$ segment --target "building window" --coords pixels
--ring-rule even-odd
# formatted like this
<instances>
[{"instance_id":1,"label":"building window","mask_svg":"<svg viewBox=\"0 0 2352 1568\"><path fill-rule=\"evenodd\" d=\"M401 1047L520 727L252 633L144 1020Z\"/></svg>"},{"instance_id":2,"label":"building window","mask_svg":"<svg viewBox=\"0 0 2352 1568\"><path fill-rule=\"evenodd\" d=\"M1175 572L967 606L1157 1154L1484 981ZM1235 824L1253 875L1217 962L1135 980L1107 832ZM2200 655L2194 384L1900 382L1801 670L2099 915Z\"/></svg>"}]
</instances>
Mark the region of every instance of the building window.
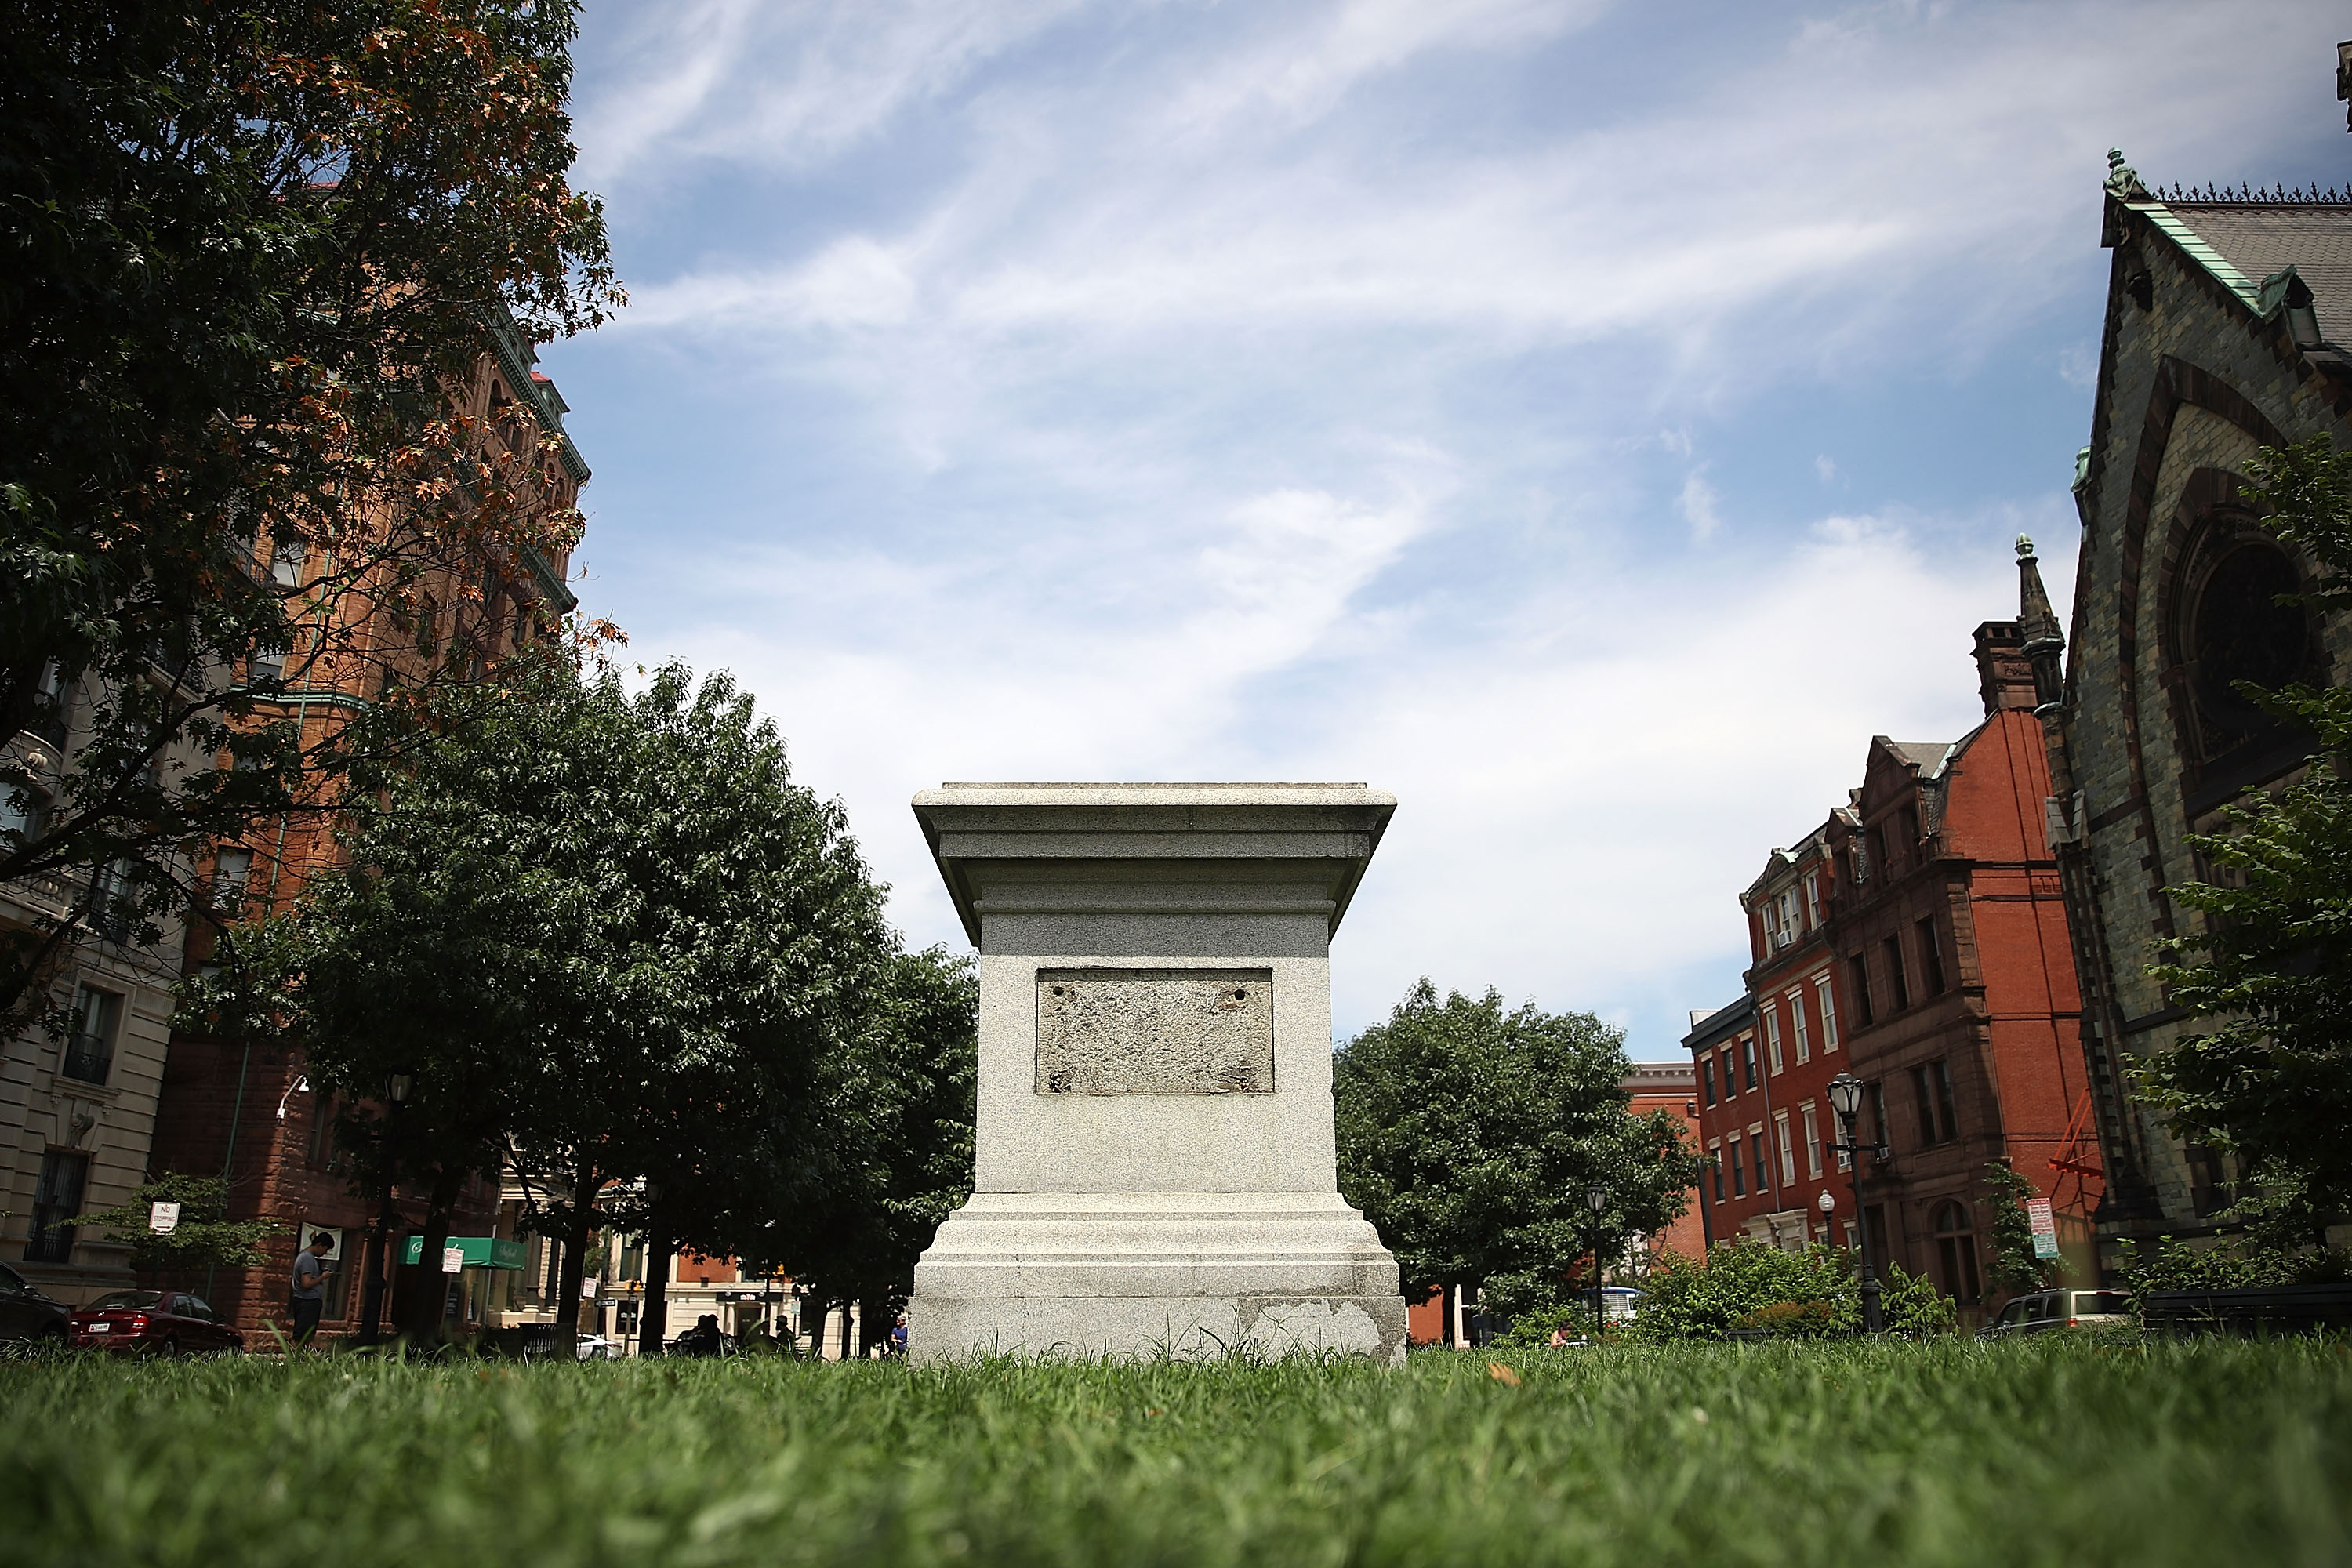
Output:
<instances>
[{"instance_id":1,"label":"building window","mask_svg":"<svg viewBox=\"0 0 2352 1568\"><path fill-rule=\"evenodd\" d=\"M1824 1055L1834 1052L1839 1048L1840 1041L1831 979L1826 973L1815 978L1813 983L1822 1021L1822 1049Z\"/></svg>"},{"instance_id":2,"label":"building window","mask_svg":"<svg viewBox=\"0 0 2352 1568\"><path fill-rule=\"evenodd\" d=\"M1792 1037L1796 1061L1801 1065L1809 1062L1811 1055L1810 1033L1802 989L1790 989L1786 997L1791 1019Z\"/></svg>"},{"instance_id":3,"label":"building window","mask_svg":"<svg viewBox=\"0 0 2352 1568\"><path fill-rule=\"evenodd\" d=\"M52 1150L45 1154L37 1181L30 1221L30 1234L22 1256L28 1261L63 1264L70 1260L75 1227L68 1222L80 1212L89 1160L87 1152Z\"/></svg>"},{"instance_id":4,"label":"building window","mask_svg":"<svg viewBox=\"0 0 2352 1568\"><path fill-rule=\"evenodd\" d=\"M1923 995L1939 995L1947 989L1948 978L1937 926L1933 916L1916 921L1916 931L1922 961Z\"/></svg>"},{"instance_id":5,"label":"building window","mask_svg":"<svg viewBox=\"0 0 2352 1568\"><path fill-rule=\"evenodd\" d=\"M1742 1037L1740 1046L1743 1056L1744 1072L1744 1087L1749 1090L1756 1089L1759 1082L1757 1050L1753 1034Z\"/></svg>"},{"instance_id":6,"label":"building window","mask_svg":"<svg viewBox=\"0 0 2352 1568\"><path fill-rule=\"evenodd\" d=\"M1784 1110L1776 1113L1775 1123L1781 1184L1784 1188L1793 1185L1796 1180L1796 1171L1792 1138L1789 1113Z\"/></svg>"},{"instance_id":7,"label":"building window","mask_svg":"<svg viewBox=\"0 0 2352 1568\"><path fill-rule=\"evenodd\" d=\"M1936 1207L1933 1221L1943 1286L1948 1293L1962 1303L1973 1303L1980 1294L1976 1250L1967 1207L1956 1201L1946 1201Z\"/></svg>"},{"instance_id":8,"label":"building window","mask_svg":"<svg viewBox=\"0 0 2352 1568\"><path fill-rule=\"evenodd\" d=\"M1819 1130L1816 1107L1812 1101L1807 1101L1801 1108L1801 1124L1806 1149L1807 1175L1817 1180L1823 1174L1822 1144Z\"/></svg>"},{"instance_id":9,"label":"building window","mask_svg":"<svg viewBox=\"0 0 2352 1568\"><path fill-rule=\"evenodd\" d=\"M63 1076L102 1086L108 1080L120 1021L121 997L116 993L84 984L78 986L73 1010L71 1030L65 1047L60 1070Z\"/></svg>"},{"instance_id":10,"label":"building window","mask_svg":"<svg viewBox=\"0 0 2352 1568\"><path fill-rule=\"evenodd\" d=\"M1892 863L1887 853L1885 837L1882 826L1873 825L1865 830L1869 858L1874 865L1891 869Z\"/></svg>"},{"instance_id":11,"label":"building window","mask_svg":"<svg viewBox=\"0 0 2352 1568\"><path fill-rule=\"evenodd\" d=\"M1731 1182L1731 1191L1734 1197L1746 1196L1745 1174L1741 1152L1741 1136L1734 1132L1727 1139L1726 1147Z\"/></svg>"},{"instance_id":12,"label":"building window","mask_svg":"<svg viewBox=\"0 0 2352 1568\"><path fill-rule=\"evenodd\" d=\"M1797 889L1790 888L1779 895L1780 910L1780 924L1784 944L1793 943L1800 933Z\"/></svg>"},{"instance_id":13,"label":"building window","mask_svg":"<svg viewBox=\"0 0 2352 1568\"><path fill-rule=\"evenodd\" d=\"M1855 1007L1860 1026L1867 1029L1874 1021L1867 964L1864 955L1857 953L1850 961L1851 986L1856 996Z\"/></svg>"},{"instance_id":14,"label":"building window","mask_svg":"<svg viewBox=\"0 0 2352 1568\"><path fill-rule=\"evenodd\" d=\"M1900 809L1899 817L1904 843L1913 859L1925 859L1921 852L1924 838L1919 813L1916 805L1906 804Z\"/></svg>"},{"instance_id":15,"label":"building window","mask_svg":"<svg viewBox=\"0 0 2352 1568\"><path fill-rule=\"evenodd\" d=\"M1708 1149L1708 1163L1710 1166L1714 1202L1719 1205L1725 1200L1725 1179L1723 1155L1720 1141L1710 1142Z\"/></svg>"},{"instance_id":16,"label":"building window","mask_svg":"<svg viewBox=\"0 0 2352 1568\"><path fill-rule=\"evenodd\" d=\"M1768 1149L1762 1124L1759 1123L1749 1128L1749 1141L1752 1155L1756 1194L1760 1197L1769 1190L1770 1184L1768 1164Z\"/></svg>"},{"instance_id":17,"label":"building window","mask_svg":"<svg viewBox=\"0 0 2352 1568\"><path fill-rule=\"evenodd\" d=\"M1718 1054L1721 1068L1722 1091L1726 1100L1737 1095L1736 1071L1730 1047L1726 1047Z\"/></svg>"},{"instance_id":18,"label":"building window","mask_svg":"<svg viewBox=\"0 0 2352 1568\"><path fill-rule=\"evenodd\" d=\"M1777 1076L1784 1070L1780 1019L1777 1004L1767 998L1764 1004L1764 1024L1768 1062L1770 1074Z\"/></svg>"},{"instance_id":19,"label":"building window","mask_svg":"<svg viewBox=\"0 0 2352 1568\"><path fill-rule=\"evenodd\" d=\"M1808 872L1803 881L1807 914L1808 929L1818 929L1822 922L1820 889L1820 872L1816 870Z\"/></svg>"},{"instance_id":20,"label":"building window","mask_svg":"<svg viewBox=\"0 0 2352 1568\"><path fill-rule=\"evenodd\" d=\"M289 540L275 544L270 574L275 586L282 590L291 590L300 585L307 552L305 544L300 540Z\"/></svg>"},{"instance_id":21,"label":"building window","mask_svg":"<svg viewBox=\"0 0 2352 1568\"><path fill-rule=\"evenodd\" d=\"M213 906L223 913L233 917L241 912L249 886L253 854L248 847L228 846L216 850L211 891Z\"/></svg>"},{"instance_id":22,"label":"building window","mask_svg":"<svg viewBox=\"0 0 2352 1568\"><path fill-rule=\"evenodd\" d=\"M1897 937L1890 936L1883 940L1882 945L1890 988L1893 1011L1900 1013L1910 1005L1910 996L1901 944Z\"/></svg>"},{"instance_id":23,"label":"building window","mask_svg":"<svg viewBox=\"0 0 2352 1568\"><path fill-rule=\"evenodd\" d=\"M1712 1107L1717 1101L1714 1059L1711 1055L1700 1054L1699 1064L1704 1104Z\"/></svg>"},{"instance_id":24,"label":"building window","mask_svg":"<svg viewBox=\"0 0 2352 1568\"><path fill-rule=\"evenodd\" d=\"M1941 1058L1912 1070L1921 1146L1931 1146L1954 1140L1958 1135L1955 1098L1947 1059Z\"/></svg>"}]
</instances>

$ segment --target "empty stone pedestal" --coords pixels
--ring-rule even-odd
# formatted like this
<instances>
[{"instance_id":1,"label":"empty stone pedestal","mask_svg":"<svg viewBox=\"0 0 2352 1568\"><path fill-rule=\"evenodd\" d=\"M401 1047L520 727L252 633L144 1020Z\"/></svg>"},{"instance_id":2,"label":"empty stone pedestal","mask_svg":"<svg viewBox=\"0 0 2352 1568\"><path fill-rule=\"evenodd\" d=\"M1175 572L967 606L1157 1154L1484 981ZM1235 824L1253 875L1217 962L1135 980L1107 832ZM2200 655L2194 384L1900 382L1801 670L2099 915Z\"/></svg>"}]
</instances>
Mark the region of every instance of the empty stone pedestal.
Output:
<instances>
[{"instance_id":1,"label":"empty stone pedestal","mask_svg":"<svg viewBox=\"0 0 2352 1568\"><path fill-rule=\"evenodd\" d=\"M917 795L914 806L981 963L975 1195L943 1224L918 1265L908 1311L909 1355L923 1362L988 1354L1180 1356L1336 1351L1401 1362L1406 1327L1395 1259L1336 1189L1328 944L1395 805L1392 797L1352 784L951 784Z\"/></svg>"}]
</instances>

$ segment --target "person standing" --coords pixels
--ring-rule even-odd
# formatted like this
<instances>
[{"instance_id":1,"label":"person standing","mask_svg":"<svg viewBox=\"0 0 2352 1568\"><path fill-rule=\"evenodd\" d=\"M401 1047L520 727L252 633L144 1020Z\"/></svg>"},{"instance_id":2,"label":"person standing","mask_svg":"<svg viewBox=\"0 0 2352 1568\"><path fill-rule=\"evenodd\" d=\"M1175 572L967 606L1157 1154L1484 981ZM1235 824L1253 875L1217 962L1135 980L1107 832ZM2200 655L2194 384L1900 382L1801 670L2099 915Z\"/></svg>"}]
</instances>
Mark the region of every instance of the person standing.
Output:
<instances>
[{"instance_id":1,"label":"person standing","mask_svg":"<svg viewBox=\"0 0 2352 1568\"><path fill-rule=\"evenodd\" d=\"M294 1331L293 1343L306 1346L317 1331L323 1311L326 1269L334 1247L334 1239L331 1232L314 1232L308 1246L296 1254L289 1289L289 1305Z\"/></svg>"}]
</instances>

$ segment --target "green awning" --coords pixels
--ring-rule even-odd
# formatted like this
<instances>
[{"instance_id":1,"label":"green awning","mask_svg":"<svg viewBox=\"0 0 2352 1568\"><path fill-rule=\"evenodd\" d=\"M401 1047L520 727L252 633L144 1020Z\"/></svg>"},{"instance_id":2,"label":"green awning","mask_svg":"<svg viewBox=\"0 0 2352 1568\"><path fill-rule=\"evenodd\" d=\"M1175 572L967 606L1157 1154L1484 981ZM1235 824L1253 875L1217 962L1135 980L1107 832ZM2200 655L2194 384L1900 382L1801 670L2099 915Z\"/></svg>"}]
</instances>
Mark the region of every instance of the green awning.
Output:
<instances>
[{"instance_id":1,"label":"green awning","mask_svg":"<svg viewBox=\"0 0 2352 1568\"><path fill-rule=\"evenodd\" d=\"M446 1239L446 1246L462 1248L465 1267L520 1270L525 1265L525 1247L520 1242L493 1237L451 1237ZM408 1238L403 1258L404 1264L414 1266L421 1261L422 1237L413 1236Z\"/></svg>"}]
</instances>

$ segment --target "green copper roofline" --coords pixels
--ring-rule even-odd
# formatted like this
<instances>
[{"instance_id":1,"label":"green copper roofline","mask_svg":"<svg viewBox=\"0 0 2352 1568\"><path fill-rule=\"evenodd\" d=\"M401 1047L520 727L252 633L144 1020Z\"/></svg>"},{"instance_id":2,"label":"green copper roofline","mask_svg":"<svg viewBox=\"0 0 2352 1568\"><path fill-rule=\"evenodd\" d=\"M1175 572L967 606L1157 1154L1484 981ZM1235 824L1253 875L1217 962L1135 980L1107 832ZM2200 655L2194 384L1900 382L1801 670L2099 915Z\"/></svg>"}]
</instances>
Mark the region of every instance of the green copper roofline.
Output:
<instances>
[{"instance_id":1,"label":"green copper roofline","mask_svg":"<svg viewBox=\"0 0 2352 1568\"><path fill-rule=\"evenodd\" d=\"M519 395L528 395L542 427L555 431L561 440L561 461L575 485L587 483L592 472L562 423L562 416L551 401L531 378L535 354L530 348L509 306L501 300L494 300L485 315L495 356L510 384L515 387Z\"/></svg>"},{"instance_id":2,"label":"green copper roofline","mask_svg":"<svg viewBox=\"0 0 2352 1568\"><path fill-rule=\"evenodd\" d=\"M2259 317L2268 314L2263 309L2260 289L2159 201L2151 198L2124 200L2126 208L2145 216Z\"/></svg>"}]
</instances>

